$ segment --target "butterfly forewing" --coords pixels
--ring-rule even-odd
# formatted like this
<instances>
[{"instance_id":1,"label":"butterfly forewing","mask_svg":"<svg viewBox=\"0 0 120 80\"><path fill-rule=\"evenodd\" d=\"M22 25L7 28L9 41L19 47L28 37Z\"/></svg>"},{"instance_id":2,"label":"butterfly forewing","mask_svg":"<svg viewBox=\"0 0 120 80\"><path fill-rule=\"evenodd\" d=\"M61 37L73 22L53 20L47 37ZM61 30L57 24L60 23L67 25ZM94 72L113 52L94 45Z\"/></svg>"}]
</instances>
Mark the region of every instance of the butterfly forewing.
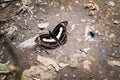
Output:
<instances>
[{"instance_id":1,"label":"butterfly forewing","mask_svg":"<svg viewBox=\"0 0 120 80\"><path fill-rule=\"evenodd\" d=\"M59 23L54 29L52 32L58 40L61 40L64 35L65 33L66 35L66 27L68 23L67 21L62 21L64 22Z\"/></svg>"}]
</instances>

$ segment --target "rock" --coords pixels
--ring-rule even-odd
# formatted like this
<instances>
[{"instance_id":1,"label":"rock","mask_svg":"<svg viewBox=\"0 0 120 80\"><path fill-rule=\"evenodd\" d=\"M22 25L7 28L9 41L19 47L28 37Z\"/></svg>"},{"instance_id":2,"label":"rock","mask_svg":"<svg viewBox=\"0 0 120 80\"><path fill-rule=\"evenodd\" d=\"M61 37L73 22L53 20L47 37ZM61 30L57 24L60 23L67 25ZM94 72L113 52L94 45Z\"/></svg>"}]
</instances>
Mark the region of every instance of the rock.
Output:
<instances>
[{"instance_id":1,"label":"rock","mask_svg":"<svg viewBox=\"0 0 120 80\"><path fill-rule=\"evenodd\" d=\"M36 36L31 38L27 40L26 40L18 45L18 47L25 48L31 48L36 45L35 40L38 35L36 35Z\"/></svg>"},{"instance_id":2,"label":"rock","mask_svg":"<svg viewBox=\"0 0 120 80\"><path fill-rule=\"evenodd\" d=\"M107 63L108 65L113 66L119 66L120 68L120 61L114 60L108 60Z\"/></svg>"},{"instance_id":3,"label":"rock","mask_svg":"<svg viewBox=\"0 0 120 80\"><path fill-rule=\"evenodd\" d=\"M43 22L41 23L36 24L38 25L38 26L41 30L48 27L49 25L49 23L47 22Z\"/></svg>"},{"instance_id":4,"label":"rock","mask_svg":"<svg viewBox=\"0 0 120 80\"><path fill-rule=\"evenodd\" d=\"M62 11L66 8L63 6L60 7L61 11Z\"/></svg>"},{"instance_id":5,"label":"rock","mask_svg":"<svg viewBox=\"0 0 120 80\"><path fill-rule=\"evenodd\" d=\"M89 11L88 15L91 16L92 16L96 13L95 12L99 11L99 6L93 1L89 1L89 3L85 4L84 5L85 9L88 9Z\"/></svg>"},{"instance_id":6,"label":"rock","mask_svg":"<svg viewBox=\"0 0 120 80\"><path fill-rule=\"evenodd\" d=\"M119 24L119 21L118 20L114 20L113 23L117 25Z\"/></svg>"},{"instance_id":7,"label":"rock","mask_svg":"<svg viewBox=\"0 0 120 80\"><path fill-rule=\"evenodd\" d=\"M81 22L86 22L88 20L84 19L81 19Z\"/></svg>"},{"instance_id":8,"label":"rock","mask_svg":"<svg viewBox=\"0 0 120 80\"><path fill-rule=\"evenodd\" d=\"M59 71L60 68L57 62L56 61L49 58L43 57L39 55L38 56L37 60L41 63L47 67L49 67L51 65L56 69L54 70Z\"/></svg>"},{"instance_id":9,"label":"rock","mask_svg":"<svg viewBox=\"0 0 120 80\"><path fill-rule=\"evenodd\" d=\"M76 24L72 24L71 28L70 32L71 31L75 30Z\"/></svg>"},{"instance_id":10,"label":"rock","mask_svg":"<svg viewBox=\"0 0 120 80\"><path fill-rule=\"evenodd\" d=\"M108 4L109 6L114 7L115 5L116 4L112 1L109 1Z\"/></svg>"},{"instance_id":11,"label":"rock","mask_svg":"<svg viewBox=\"0 0 120 80\"><path fill-rule=\"evenodd\" d=\"M30 69L26 70L22 73L22 80L53 80L53 77L54 79L57 75L57 72L53 69L51 69L53 68L49 69L45 66L40 65L36 66L32 66Z\"/></svg>"},{"instance_id":12,"label":"rock","mask_svg":"<svg viewBox=\"0 0 120 80\"><path fill-rule=\"evenodd\" d=\"M57 17L60 16L60 13L57 13L56 15Z\"/></svg>"},{"instance_id":13,"label":"rock","mask_svg":"<svg viewBox=\"0 0 120 80\"><path fill-rule=\"evenodd\" d=\"M98 11L99 10L99 6L93 1L89 1L89 3L85 4L84 3L84 7L89 9L90 10L97 10Z\"/></svg>"},{"instance_id":14,"label":"rock","mask_svg":"<svg viewBox=\"0 0 120 80\"><path fill-rule=\"evenodd\" d=\"M59 65L61 68L65 67L69 65L68 63L59 63Z\"/></svg>"},{"instance_id":15,"label":"rock","mask_svg":"<svg viewBox=\"0 0 120 80\"><path fill-rule=\"evenodd\" d=\"M20 7L22 5L20 3L16 3L15 5L16 7Z\"/></svg>"},{"instance_id":16,"label":"rock","mask_svg":"<svg viewBox=\"0 0 120 80\"><path fill-rule=\"evenodd\" d=\"M115 34L113 33L112 32L109 36L109 38L115 38Z\"/></svg>"},{"instance_id":17,"label":"rock","mask_svg":"<svg viewBox=\"0 0 120 80\"><path fill-rule=\"evenodd\" d=\"M90 66L92 64L91 61L87 60L86 60L81 64L83 64L83 68L87 70L91 71Z\"/></svg>"},{"instance_id":18,"label":"rock","mask_svg":"<svg viewBox=\"0 0 120 80\"><path fill-rule=\"evenodd\" d=\"M92 16L96 13L93 11L89 11L88 15L91 16Z\"/></svg>"},{"instance_id":19,"label":"rock","mask_svg":"<svg viewBox=\"0 0 120 80\"><path fill-rule=\"evenodd\" d=\"M83 51L85 53L86 53L91 49L89 48L84 48Z\"/></svg>"},{"instance_id":20,"label":"rock","mask_svg":"<svg viewBox=\"0 0 120 80\"><path fill-rule=\"evenodd\" d=\"M47 11L43 8L40 8L41 11L45 12Z\"/></svg>"},{"instance_id":21,"label":"rock","mask_svg":"<svg viewBox=\"0 0 120 80\"><path fill-rule=\"evenodd\" d=\"M77 0L75 0L76 5L78 3L80 2Z\"/></svg>"}]
</instances>

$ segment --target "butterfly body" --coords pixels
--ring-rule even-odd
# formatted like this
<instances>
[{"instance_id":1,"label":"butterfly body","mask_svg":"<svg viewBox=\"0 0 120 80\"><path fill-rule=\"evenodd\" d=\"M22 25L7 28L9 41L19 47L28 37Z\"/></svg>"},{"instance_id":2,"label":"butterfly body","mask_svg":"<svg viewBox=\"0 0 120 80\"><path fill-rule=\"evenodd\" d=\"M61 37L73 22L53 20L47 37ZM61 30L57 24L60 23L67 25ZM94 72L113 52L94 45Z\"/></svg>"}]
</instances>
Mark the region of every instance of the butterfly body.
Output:
<instances>
[{"instance_id":1,"label":"butterfly body","mask_svg":"<svg viewBox=\"0 0 120 80\"><path fill-rule=\"evenodd\" d=\"M62 21L64 22L59 23L54 29L53 31L49 31L49 34L42 34L37 37L35 41L35 42L41 46L43 46L45 48L53 49L59 47L61 45L65 44L66 40L67 40L66 27L68 24L68 22L66 21Z\"/></svg>"}]
</instances>

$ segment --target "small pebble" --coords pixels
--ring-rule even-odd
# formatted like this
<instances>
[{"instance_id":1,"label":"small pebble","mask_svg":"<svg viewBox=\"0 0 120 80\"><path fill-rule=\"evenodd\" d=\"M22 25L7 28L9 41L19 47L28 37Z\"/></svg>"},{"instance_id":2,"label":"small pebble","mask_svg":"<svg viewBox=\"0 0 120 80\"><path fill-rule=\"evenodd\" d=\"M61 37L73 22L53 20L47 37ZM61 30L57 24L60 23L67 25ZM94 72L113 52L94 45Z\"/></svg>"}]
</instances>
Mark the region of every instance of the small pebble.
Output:
<instances>
[{"instance_id":1,"label":"small pebble","mask_svg":"<svg viewBox=\"0 0 120 80\"><path fill-rule=\"evenodd\" d=\"M118 60L108 60L107 63L109 66L116 66L120 67L120 61Z\"/></svg>"},{"instance_id":2,"label":"small pebble","mask_svg":"<svg viewBox=\"0 0 120 80\"><path fill-rule=\"evenodd\" d=\"M116 4L112 1L109 1L108 5L112 7L116 6L114 5Z\"/></svg>"},{"instance_id":3,"label":"small pebble","mask_svg":"<svg viewBox=\"0 0 120 80\"><path fill-rule=\"evenodd\" d=\"M79 1L77 0L75 0L75 3L79 3Z\"/></svg>"},{"instance_id":4,"label":"small pebble","mask_svg":"<svg viewBox=\"0 0 120 80\"><path fill-rule=\"evenodd\" d=\"M81 19L81 22L86 22L86 20L85 19Z\"/></svg>"},{"instance_id":5,"label":"small pebble","mask_svg":"<svg viewBox=\"0 0 120 80\"><path fill-rule=\"evenodd\" d=\"M91 61L87 60L83 61L82 65L83 63L83 68L90 71L91 69L90 65L92 64Z\"/></svg>"},{"instance_id":6,"label":"small pebble","mask_svg":"<svg viewBox=\"0 0 120 80\"><path fill-rule=\"evenodd\" d=\"M72 24L71 29L71 31L75 30L75 28L76 24Z\"/></svg>"},{"instance_id":7,"label":"small pebble","mask_svg":"<svg viewBox=\"0 0 120 80\"><path fill-rule=\"evenodd\" d=\"M99 71L100 74L102 74L102 71Z\"/></svg>"},{"instance_id":8,"label":"small pebble","mask_svg":"<svg viewBox=\"0 0 120 80\"><path fill-rule=\"evenodd\" d=\"M114 20L113 23L117 25L119 24L119 21L118 20Z\"/></svg>"},{"instance_id":9,"label":"small pebble","mask_svg":"<svg viewBox=\"0 0 120 80\"><path fill-rule=\"evenodd\" d=\"M16 3L15 6L18 7L22 5L20 3Z\"/></svg>"},{"instance_id":10,"label":"small pebble","mask_svg":"<svg viewBox=\"0 0 120 80\"><path fill-rule=\"evenodd\" d=\"M63 10L66 8L63 6L61 6L60 9Z\"/></svg>"},{"instance_id":11,"label":"small pebble","mask_svg":"<svg viewBox=\"0 0 120 80\"><path fill-rule=\"evenodd\" d=\"M37 24L40 29L43 30L43 29L48 27L49 25L49 23L47 22L43 22L45 23L39 23Z\"/></svg>"},{"instance_id":12,"label":"small pebble","mask_svg":"<svg viewBox=\"0 0 120 80\"><path fill-rule=\"evenodd\" d=\"M76 77L75 73L73 76L74 77Z\"/></svg>"},{"instance_id":13,"label":"small pebble","mask_svg":"<svg viewBox=\"0 0 120 80\"><path fill-rule=\"evenodd\" d=\"M91 16L92 16L96 13L93 11L89 11L88 15Z\"/></svg>"},{"instance_id":14,"label":"small pebble","mask_svg":"<svg viewBox=\"0 0 120 80\"><path fill-rule=\"evenodd\" d=\"M64 74L64 76L68 76L68 74Z\"/></svg>"},{"instance_id":15,"label":"small pebble","mask_svg":"<svg viewBox=\"0 0 120 80\"><path fill-rule=\"evenodd\" d=\"M56 15L57 17L61 15L59 14L58 12Z\"/></svg>"},{"instance_id":16,"label":"small pebble","mask_svg":"<svg viewBox=\"0 0 120 80\"><path fill-rule=\"evenodd\" d=\"M115 34L113 33L112 32L109 36L109 38L115 38Z\"/></svg>"}]
</instances>

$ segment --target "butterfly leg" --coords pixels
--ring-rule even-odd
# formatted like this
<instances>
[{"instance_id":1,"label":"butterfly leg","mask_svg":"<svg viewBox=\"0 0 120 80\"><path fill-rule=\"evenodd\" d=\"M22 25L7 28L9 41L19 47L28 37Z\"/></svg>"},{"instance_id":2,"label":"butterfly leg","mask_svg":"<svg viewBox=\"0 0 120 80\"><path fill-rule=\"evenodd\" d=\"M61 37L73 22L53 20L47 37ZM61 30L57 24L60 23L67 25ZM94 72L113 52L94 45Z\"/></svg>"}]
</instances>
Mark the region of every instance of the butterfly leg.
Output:
<instances>
[{"instance_id":1,"label":"butterfly leg","mask_svg":"<svg viewBox=\"0 0 120 80\"><path fill-rule=\"evenodd\" d=\"M43 50L41 51L45 51L48 55L50 53L43 47L41 46L39 47Z\"/></svg>"},{"instance_id":2,"label":"butterfly leg","mask_svg":"<svg viewBox=\"0 0 120 80\"><path fill-rule=\"evenodd\" d=\"M45 48L40 45L36 45L35 48L36 51L41 53L42 52L44 51L45 52L48 54L49 54L46 50Z\"/></svg>"}]
</instances>

